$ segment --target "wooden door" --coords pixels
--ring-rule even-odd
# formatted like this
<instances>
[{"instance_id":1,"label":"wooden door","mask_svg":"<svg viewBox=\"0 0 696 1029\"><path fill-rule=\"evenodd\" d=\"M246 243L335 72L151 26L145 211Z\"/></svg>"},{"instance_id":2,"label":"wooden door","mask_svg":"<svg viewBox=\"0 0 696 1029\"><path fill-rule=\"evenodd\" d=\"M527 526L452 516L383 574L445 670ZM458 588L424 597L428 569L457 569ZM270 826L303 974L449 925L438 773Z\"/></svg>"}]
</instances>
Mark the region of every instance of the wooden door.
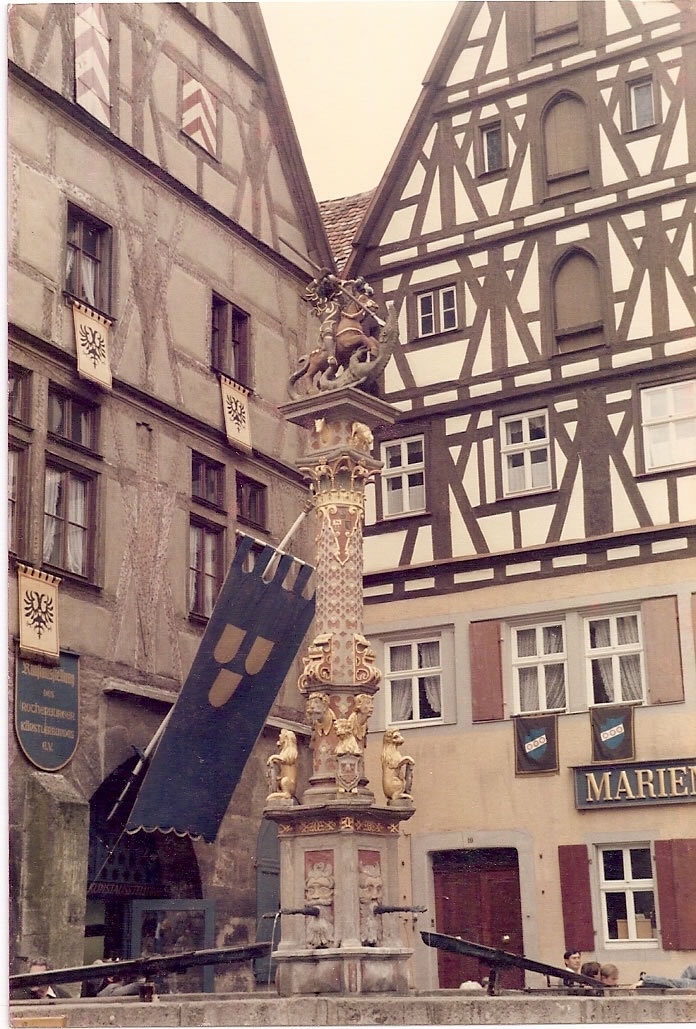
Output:
<instances>
[{"instance_id":1,"label":"wooden door","mask_svg":"<svg viewBox=\"0 0 696 1029\"><path fill-rule=\"evenodd\" d=\"M443 852L434 856L433 866L436 908L436 931L514 953L523 954L522 925L517 852L510 848L489 848L478 850ZM438 951L439 988L457 988L465 980L482 981L488 974L488 967L475 958ZM524 973L517 969L506 969L499 975L499 985L508 988L521 988L524 984Z\"/></svg>"}]
</instances>

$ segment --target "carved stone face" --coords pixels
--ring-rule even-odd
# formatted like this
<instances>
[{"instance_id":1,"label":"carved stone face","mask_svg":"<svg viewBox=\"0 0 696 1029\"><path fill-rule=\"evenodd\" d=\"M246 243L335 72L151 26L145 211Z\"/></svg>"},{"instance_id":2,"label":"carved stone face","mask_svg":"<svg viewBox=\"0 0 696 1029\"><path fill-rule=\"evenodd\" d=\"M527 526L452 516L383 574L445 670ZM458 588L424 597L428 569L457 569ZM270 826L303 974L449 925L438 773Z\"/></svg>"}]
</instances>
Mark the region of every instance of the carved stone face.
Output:
<instances>
[{"instance_id":1,"label":"carved stone face","mask_svg":"<svg viewBox=\"0 0 696 1029\"><path fill-rule=\"evenodd\" d=\"M313 904L321 906L331 906L333 899L334 883L334 879L332 875L323 869L311 868L308 873L305 883L305 898L308 904Z\"/></svg>"},{"instance_id":2,"label":"carved stone face","mask_svg":"<svg viewBox=\"0 0 696 1029\"><path fill-rule=\"evenodd\" d=\"M306 702L306 714L311 722L322 721L327 712L330 705L326 694L315 693L310 695Z\"/></svg>"},{"instance_id":3,"label":"carved stone face","mask_svg":"<svg viewBox=\"0 0 696 1029\"><path fill-rule=\"evenodd\" d=\"M359 876L359 899L361 904L369 904L380 901L382 897L382 880L380 870L377 866L366 866L360 869Z\"/></svg>"},{"instance_id":4,"label":"carved stone face","mask_svg":"<svg viewBox=\"0 0 696 1029\"><path fill-rule=\"evenodd\" d=\"M356 711L368 717L372 715L374 708L374 700L372 696L367 694L363 694L356 697L355 705Z\"/></svg>"}]
</instances>

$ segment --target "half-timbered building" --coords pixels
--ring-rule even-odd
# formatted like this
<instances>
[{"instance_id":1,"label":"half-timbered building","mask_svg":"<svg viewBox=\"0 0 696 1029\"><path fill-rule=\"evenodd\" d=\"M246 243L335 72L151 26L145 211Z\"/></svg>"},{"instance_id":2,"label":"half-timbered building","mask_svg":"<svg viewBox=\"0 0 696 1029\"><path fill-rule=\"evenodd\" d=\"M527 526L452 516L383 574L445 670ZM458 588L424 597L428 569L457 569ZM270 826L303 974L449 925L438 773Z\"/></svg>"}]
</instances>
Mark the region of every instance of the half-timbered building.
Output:
<instances>
[{"instance_id":1,"label":"half-timbered building","mask_svg":"<svg viewBox=\"0 0 696 1029\"><path fill-rule=\"evenodd\" d=\"M299 668L294 666L249 761L214 844L155 833L120 836L134 791L115 804L184 683L241 530L263 542L279 543L304 507L307 490L294 466L301 448L298 430L279 414L288 376L307 346L308 310L300 299L312 264L330 266L332 259L257 4L200 3L114 4L14 4L9 14L9 423L9 701L10 953L15 971L26 971L21 959L40 952L59 968L107 957L137 956L157 938L157 951L240 944L257 938L257 916L277 908L278 859L260 822L267 792L266 757L275 749L279 725L307 734L296 686ZM306 526L291 543L292 553L311 562L313 546ZM213 972L183 977L178 989L201 989ZM225 985L245 986L245 974L219 971Z\"/></svg>"},{"instance_id":2,"label":"half-timbered building","mask_svg":"<svg viewBox=\"0 0 696 1029\"><path fill-rule=\"evenodd\" d=\"M375 444L385 468L368 504L365 550L366 627L385 673L372 731L397 724L416 763L416 814L403 831L404 898L429 908L419 925L559 964L566 946L619 965L622 982L634 982L642 970L678 975L696 950L696 746L695 604L696 418L694 215L696 204L696 26L692 4L665 0L509 3L474 0L458 6L425 79L423 91L354 240L345 275L363 274L399 312L401 344L385 373L383 394L401 413ZM415 983L423 988L481 978L485 968L424 947L416 935Z\"/></svg>"}]
</instances>

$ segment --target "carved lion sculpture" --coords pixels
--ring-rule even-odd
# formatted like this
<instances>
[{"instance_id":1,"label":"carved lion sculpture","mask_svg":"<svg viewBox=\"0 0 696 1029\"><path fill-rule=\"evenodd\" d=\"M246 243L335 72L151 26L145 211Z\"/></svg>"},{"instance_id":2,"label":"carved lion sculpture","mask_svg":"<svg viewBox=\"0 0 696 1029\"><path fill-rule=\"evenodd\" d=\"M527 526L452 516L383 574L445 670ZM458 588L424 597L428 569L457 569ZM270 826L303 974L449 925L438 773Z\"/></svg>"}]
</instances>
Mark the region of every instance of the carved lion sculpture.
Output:
<instances>
[{"instance_id":1,"label":"carved lion sculpture","mask_svg":"<svg viewBox=\"0 0 696 1029\"><path fill-rule=\"evenodd\" d=\"M270 756L267 760L269 787L270 791L268 799L272 798L295 799L297 784L297 771L298 747L295 733L287 729L281 729L277 744L279 752Z\"/></svg>"},{"instance_id":2,"label":"carved lion sculpture","mask_svg":"<svg viewBox=\"0 0 696 1029\"><path fill-rule=\"evenodd\" d=\"M399 748L405 742L397 729L390 728L384 733L381 759L382 765L382 772L383 790L388 803L402 799L412 799L411 793L414 761L411 757L400 753Z\"/></svg>"}]
</instances>

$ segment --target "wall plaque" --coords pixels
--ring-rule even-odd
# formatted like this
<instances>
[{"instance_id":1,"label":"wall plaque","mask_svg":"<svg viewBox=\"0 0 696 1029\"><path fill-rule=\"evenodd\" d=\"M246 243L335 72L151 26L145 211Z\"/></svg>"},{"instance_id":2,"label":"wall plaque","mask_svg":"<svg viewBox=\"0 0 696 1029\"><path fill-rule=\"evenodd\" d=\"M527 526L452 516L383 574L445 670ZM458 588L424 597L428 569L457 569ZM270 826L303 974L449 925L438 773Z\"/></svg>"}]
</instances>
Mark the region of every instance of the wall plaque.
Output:
<instances>
[{"instance_id":1,"label":"wall plaque","mask_svg":"<svg viewBox=\"0 0 696 1029\"><path fill-rule=\"evenodd\" d=\"M15 729L22 750L30 762L43 771L57 771L66 765L74 755L79 737L79 706L78 657L61 651L59 665L48 666L18 656L16 666L15 711Z\"/></svg>"}]
</instances>

